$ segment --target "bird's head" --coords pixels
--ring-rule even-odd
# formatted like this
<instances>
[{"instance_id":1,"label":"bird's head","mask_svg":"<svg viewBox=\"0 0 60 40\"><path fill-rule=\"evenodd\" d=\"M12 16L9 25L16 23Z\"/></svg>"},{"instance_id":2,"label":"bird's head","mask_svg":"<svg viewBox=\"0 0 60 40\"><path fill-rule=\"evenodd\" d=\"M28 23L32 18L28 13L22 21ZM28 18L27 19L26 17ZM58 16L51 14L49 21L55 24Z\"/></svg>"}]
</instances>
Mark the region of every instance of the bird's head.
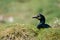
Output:
<instances>
[{"instance_id":1,"label":"bird's head","mask_svg":"<svg viewBox=\"0 0 60 40\"><path fill-rule=\"evenodd\" d=\"M39 15L32 17L37 19L40 20L41 18L41 14L37 14Z\"/></svg>"}]
</instances>

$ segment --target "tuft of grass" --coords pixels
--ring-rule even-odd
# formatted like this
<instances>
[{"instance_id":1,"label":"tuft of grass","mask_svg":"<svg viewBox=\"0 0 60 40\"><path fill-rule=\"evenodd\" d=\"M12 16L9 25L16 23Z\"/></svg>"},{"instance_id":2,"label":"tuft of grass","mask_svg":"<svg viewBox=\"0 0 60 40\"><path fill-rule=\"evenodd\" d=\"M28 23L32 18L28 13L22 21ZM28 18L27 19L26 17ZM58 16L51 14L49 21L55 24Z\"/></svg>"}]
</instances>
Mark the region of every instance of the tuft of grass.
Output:
<instances>
[{"instance_id":1,"label":"tuft of grass","mask_svg":"<svg viewBox=\"0 0 60 40\"><path fill-rule=\"evenodd\" d=\"M10 28L7 28L4 30L0 32L0 40L36 40L37 32L32 29L31 29L20 24L15 24L7 26ZM10 26L12 27L9 27Z\"/></svg>"},{"instance_id":2,"label":"tuft of grass","mask_svg":"<svg viewBox=\"0 0 60 40\"><path fill-rule=\"evenodd\" d=\"M28 25L16 24L12 24L10 25L6 25L7 28L5 29L0 31L0 40L60 40L60 28L47 28L38 30L34 25ZM3 25L3 27L4 27L4 26Z\"/></svg>"}]
</instances>

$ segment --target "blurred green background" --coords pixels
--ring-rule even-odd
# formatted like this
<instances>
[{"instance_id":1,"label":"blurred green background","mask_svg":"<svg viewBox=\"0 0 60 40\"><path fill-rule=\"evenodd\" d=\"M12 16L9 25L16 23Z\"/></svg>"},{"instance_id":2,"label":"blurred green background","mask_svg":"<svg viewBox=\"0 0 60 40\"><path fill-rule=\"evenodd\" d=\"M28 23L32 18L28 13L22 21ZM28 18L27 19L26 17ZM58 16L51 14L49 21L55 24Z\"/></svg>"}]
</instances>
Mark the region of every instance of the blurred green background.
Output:
<instances>
[{"instance_id":1,"label":"blurred green background","mask_svg":"<svg viewBox=\"0 0 60 40\"><path fill-rule=\"evenodd\" d=\"M45 14L46 19L46 23L47 21L48 23L53 21L54 20L56 19L54 18L58 18L59 20L60 16L60 0L0 0L0 14L4 14L3 15L8 17L9 16L13 16L14 18L14 22L16 23L17 22L25 24L32 23L36 23L37 20L33 20L32 17L32 16L37 15L40 11L44 16ZM22 23L22 21L23 21L23 22Z\"/></svg>"}]
</instances>

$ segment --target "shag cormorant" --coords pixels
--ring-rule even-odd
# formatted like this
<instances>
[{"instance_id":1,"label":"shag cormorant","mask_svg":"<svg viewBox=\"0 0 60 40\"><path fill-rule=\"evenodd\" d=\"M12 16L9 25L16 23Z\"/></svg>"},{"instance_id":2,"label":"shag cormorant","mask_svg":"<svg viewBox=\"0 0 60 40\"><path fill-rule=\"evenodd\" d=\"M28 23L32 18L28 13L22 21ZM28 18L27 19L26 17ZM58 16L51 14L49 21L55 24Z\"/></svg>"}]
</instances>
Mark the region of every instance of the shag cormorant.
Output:
<instances>
[{"instance_id":1,"label":"shag cormorant","mask_svg":"<svg viewBox=\"0 0 60 40\"><path fill-rule=\"evenodd\" d=\"M37 26L38 29L44 28L48 28L51 27L47 24L45 24L45 17L41 14L37 14L39 15L32 17L38 19L40 22Z\"/></svg>"}]
</instances>

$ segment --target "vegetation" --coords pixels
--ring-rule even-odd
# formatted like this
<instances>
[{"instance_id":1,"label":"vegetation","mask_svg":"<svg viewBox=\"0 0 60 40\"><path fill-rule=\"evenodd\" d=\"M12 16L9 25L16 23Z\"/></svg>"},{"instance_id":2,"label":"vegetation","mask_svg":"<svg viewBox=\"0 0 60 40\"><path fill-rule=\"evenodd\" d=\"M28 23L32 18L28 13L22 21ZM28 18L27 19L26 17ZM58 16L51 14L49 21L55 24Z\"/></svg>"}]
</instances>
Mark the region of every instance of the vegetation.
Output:
<instances>
[{"instance_id":1,"label":"vegetation","mask_svg":"<svg viewBox=\"0 0 60 40\"><path fill-rule=\"evenodd\" d=\"M28 0L30 1L26 0L0 0L0 14L4 16L3 22L4 21L6 22L2 23L0 21L0 40L60 40L60 0ZM40 11L44 16L45 14L46 20L46 24L47 22L50 26L51 25L52 28L51 28L45 29L47 28L38 30L36 27L38 23L38 20L32 19L32 15L33 16L39 13ZM12 16L14 19L13 23L9 23L7 19L9 16Z\"/></svg>"},{"instance_id":2,"label":"vegetation","mask_svg":"<svg viewBox=\"0 0 60 40\"><path fill-rule=\"evenodd\" d=\"M5 30L4 28L2 32L0 29L0 40L60 40L60 28L54 28L42 29L38 30L37 28L32 26L30 28L30 25L26 25L16 24L12 24L5 27L7 27ZM2 27L4 27L3 25Z\"/></svg>"}]
</instances>

